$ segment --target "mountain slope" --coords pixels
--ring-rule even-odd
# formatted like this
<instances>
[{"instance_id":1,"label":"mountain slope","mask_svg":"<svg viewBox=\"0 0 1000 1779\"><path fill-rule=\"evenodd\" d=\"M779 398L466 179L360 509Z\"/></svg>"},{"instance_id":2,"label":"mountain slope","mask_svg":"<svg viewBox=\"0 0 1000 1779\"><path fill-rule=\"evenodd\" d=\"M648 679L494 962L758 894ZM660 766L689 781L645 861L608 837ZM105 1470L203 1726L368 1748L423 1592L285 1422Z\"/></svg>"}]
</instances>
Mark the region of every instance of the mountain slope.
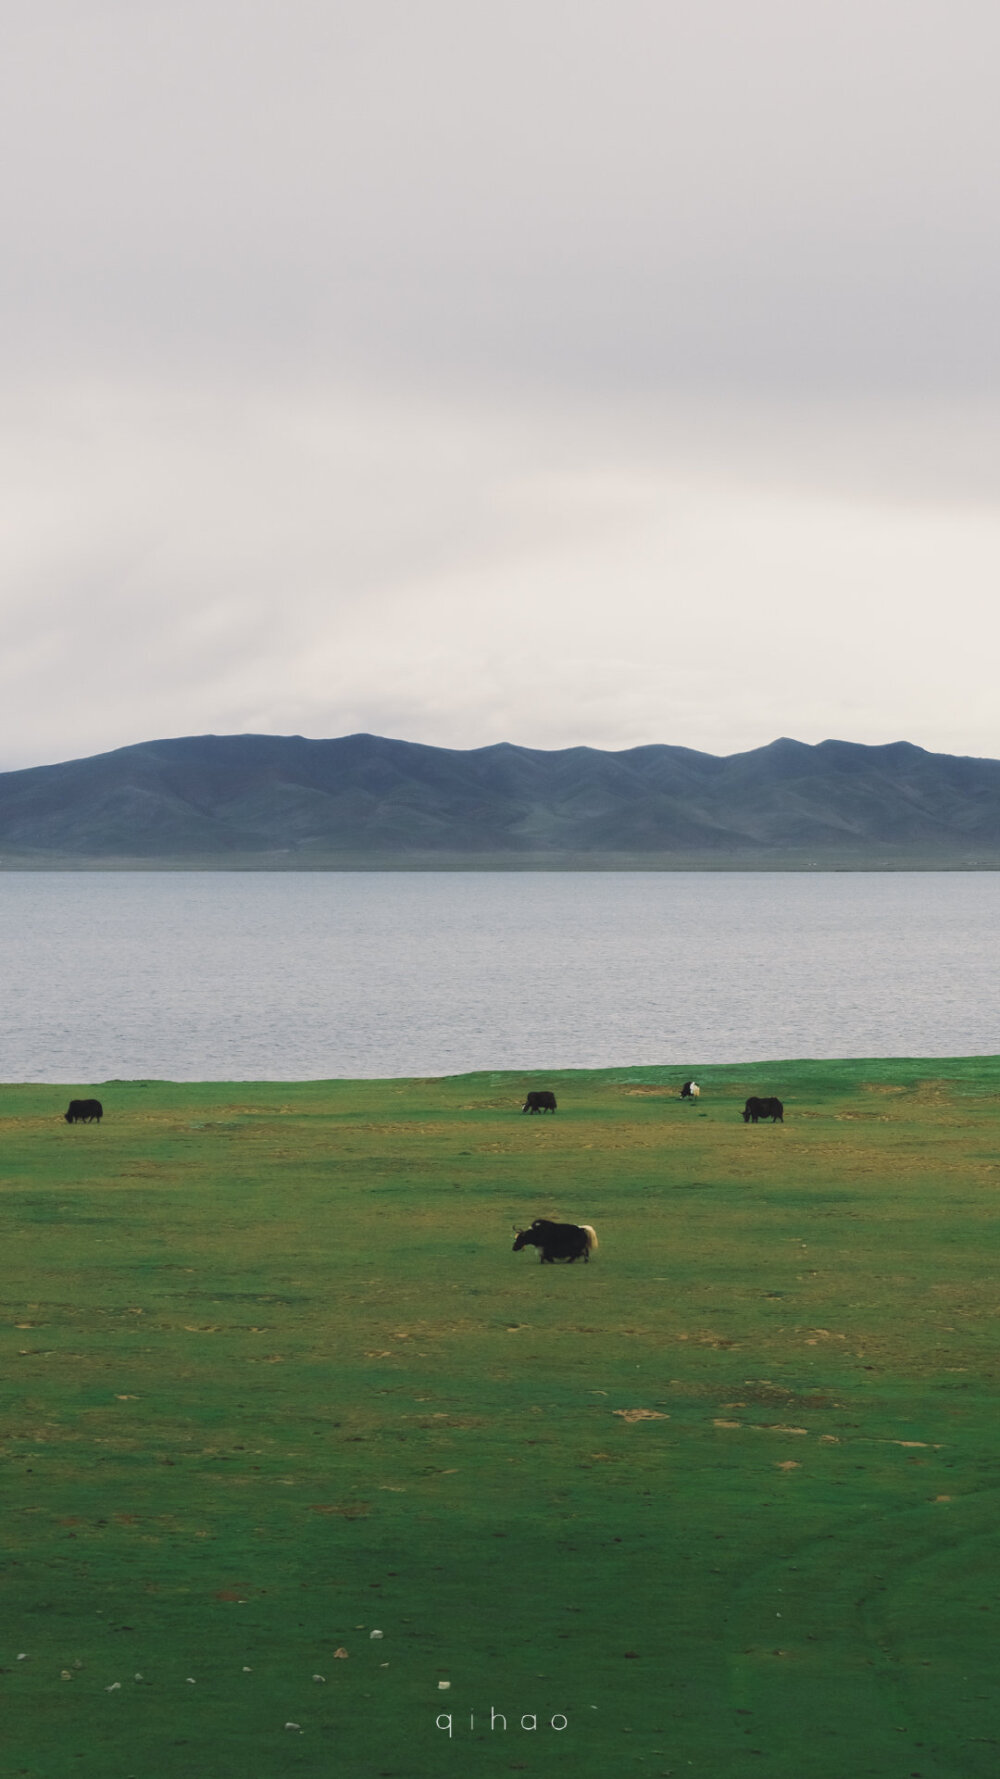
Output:
<instances>
[{"instance_id":1,"label":"mountain slope","mask_svg":"<svg viewBox=\"0 0 1000 1779\"><path fill-rule=\"evenodd\" d=\"M833 740L812 747L785 738L750 752L720 758L685 748L649 745L614 753L584 747L547 751L502 744L462 752L366 735L327 740L250 735L190 737L138 744L86 759L0 775L0 867L185 864L276 868L488 864L513 866L702 865L734 868L776 865L1000 866L1000 762L929 753L904 741L877 748Z\"/></svg>"}]
</instances>

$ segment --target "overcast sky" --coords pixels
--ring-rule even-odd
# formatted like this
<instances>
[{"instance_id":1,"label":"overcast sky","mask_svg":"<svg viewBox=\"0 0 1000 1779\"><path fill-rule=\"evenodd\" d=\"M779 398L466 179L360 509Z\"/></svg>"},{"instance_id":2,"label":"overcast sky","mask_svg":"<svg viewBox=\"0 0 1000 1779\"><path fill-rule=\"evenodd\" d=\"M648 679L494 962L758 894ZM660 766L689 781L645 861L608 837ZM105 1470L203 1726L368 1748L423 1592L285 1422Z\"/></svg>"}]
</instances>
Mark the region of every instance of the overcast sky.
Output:
<instances>
[{"instance_id":1,"label":"overcast sky","mask_svg":"<svg viewBox=\"0 0 1000 1779\"><path fill-rule=\"evenodd\" d=\"M0 769L69 758L156 736L251 731L332 736L362 729L448 746L675 743L728 754L775 738L911 741L935 750L1000 756L1000 395L997 347L1000 11L992 0L149 0L6 0L0 37L0 581L3 603Z\"/></svg>"}]
</instances>

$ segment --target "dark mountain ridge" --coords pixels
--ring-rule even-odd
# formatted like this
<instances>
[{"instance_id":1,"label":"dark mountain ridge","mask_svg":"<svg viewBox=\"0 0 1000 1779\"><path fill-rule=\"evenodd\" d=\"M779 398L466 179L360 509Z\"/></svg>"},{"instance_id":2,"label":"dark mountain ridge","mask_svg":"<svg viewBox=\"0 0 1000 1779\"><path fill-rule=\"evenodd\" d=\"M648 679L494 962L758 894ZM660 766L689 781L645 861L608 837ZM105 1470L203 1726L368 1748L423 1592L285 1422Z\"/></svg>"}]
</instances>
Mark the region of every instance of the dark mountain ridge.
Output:
<instances>
[{"instance_id":1,"label":"dark mountain ridge","mask_svg":"<svg viewBox=\"0 0 1000 1779\"><path fill-rule=\"evenodd\" d=\"M476 868L1000 868L1000 762L930 753L905 741L874 747L834 740L811 746L785 738L749 752L721 757L669 745L647 745L612 753L586 747L548 751L502 743L471 750L454 750L361 734L326 740L258 735L189 737L141 743L84 759L0 774L0 868Z\"/></svg>"}]
</instances>

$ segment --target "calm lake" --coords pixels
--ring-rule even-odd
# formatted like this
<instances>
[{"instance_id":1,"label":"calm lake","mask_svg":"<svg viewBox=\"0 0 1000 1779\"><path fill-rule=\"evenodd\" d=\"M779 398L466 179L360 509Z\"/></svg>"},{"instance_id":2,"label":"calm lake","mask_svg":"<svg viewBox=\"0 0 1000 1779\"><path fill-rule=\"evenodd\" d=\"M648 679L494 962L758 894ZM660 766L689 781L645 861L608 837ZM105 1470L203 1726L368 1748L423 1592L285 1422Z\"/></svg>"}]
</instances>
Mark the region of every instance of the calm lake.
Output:
<instances>
[{"instance_id":1,"label":"calm lake","mask_svg":"<svg viewBox=\"0 0 1000 1779\"><path fill-rule=\"evenodd\" d=\"M112 1078L288 1079L439 1074L477 1070L711 1063L814 1056L992 1054L999 1051L1000 873L388 873L14 873L0 876L0 928L5 986L0 1023L0 1079L88 1085Z\"/></svg>"}]
</instances>

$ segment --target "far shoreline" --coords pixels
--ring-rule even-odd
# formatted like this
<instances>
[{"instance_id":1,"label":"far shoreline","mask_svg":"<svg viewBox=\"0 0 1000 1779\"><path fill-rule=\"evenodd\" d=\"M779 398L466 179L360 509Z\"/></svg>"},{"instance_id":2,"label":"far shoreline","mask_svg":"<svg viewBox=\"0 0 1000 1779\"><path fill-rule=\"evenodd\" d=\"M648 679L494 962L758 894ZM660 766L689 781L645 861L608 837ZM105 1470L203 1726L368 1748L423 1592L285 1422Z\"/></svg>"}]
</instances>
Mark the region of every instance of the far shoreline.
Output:
<instances>
[{"instance_id":1,"label":"far shoreline","mask_svg":"<svg viewBox=\"0 0 1000 1779\"><path fill-rule=\"evenodd\" d=\"M82 858L68 855L8 854L0 857L0 874L250 874L273 875L429 874L590 875L615 874L791 874L802 875L963 874L1000 872L1000 851L996 856L936 858L921 854L852 858L839 855L806 858L790 854L757 854L722 859L703 855L523 855L365 855L306 857L282 854L137 858L133 856Z\"/></svg>"},{"instance_id":2,"label":"far shoreline","mask_svg":"<svg viewBox=\"0 0 1000 1779\"><path fill-rule=\"evenodd\" d=\"M793 1094L834 1079L876 1089L889 1085L911 1087L935 1080L973 1081L1000 1071L1000 1052L921 1055L757 1058L720 1063L691 1060L650 1064L612 1064L590 1067L521 1068L514 1066L443 1073L390 1075L215 1077L121 1077L0 1082L0 1091L77 1093L93 1089L242 1091L253 1088L270 1091L330 1089L395 1090L453 1085L509 1093L520 1099L529 1088L599 1084L622 1088L635 1087L663 1099L678 1098L683 1080L695 1077L702 1089L701 1111L713 1087L730 1092L750 1079L784 1080Z\"/></svg>"}]
</instances>

